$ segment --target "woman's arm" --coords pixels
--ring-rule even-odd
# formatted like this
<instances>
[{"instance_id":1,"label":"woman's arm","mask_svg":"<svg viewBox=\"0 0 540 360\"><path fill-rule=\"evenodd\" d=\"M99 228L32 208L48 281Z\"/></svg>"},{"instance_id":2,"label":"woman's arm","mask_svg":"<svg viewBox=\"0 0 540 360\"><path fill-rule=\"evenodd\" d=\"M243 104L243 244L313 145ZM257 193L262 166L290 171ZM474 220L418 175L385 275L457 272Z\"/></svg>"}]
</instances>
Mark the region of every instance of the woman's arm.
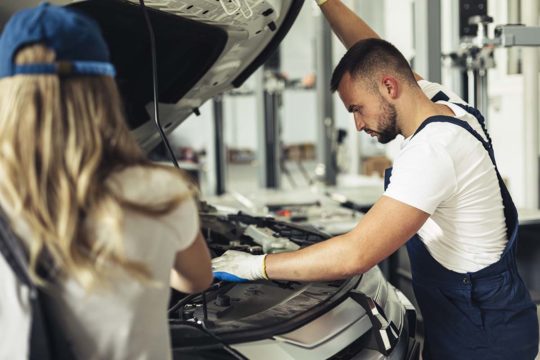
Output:
<instances>
[{"instance_id":1,"label":"woman's arm","mask_svg":"<svg viewBox=\"0 0 540 360\"><path fill-rule=\"evenodd\" d=\"M187 248L177 253L173 269L171 271L171 277L170 286L183 293L193 293L200 292L206 289L211 285L213 278L211 268L210 255L204 238L199 231L194 242Z\"/></svg>"}]
</instances>

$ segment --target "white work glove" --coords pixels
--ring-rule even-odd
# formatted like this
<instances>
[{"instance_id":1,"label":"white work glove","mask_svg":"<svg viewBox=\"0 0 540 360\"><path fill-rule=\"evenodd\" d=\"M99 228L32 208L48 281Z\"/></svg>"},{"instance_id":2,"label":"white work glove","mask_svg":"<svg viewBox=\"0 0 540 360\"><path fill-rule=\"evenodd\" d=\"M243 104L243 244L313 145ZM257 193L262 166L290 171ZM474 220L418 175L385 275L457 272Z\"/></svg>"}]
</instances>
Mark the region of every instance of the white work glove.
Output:
<instances>
[{"instance_id":1,"label":"white work glove","mask_svg":"<svg viewBox=\"0 0 540 360\"><path fill-rule=\"evenodd\" d=\"M262 279L268 279L265 268L265 259L266 255L253 255L243 252L232 250L228 250L220 257L212 259L212 268L215 279L233 282L243 282Z\"/></svg>"}]
</instances>

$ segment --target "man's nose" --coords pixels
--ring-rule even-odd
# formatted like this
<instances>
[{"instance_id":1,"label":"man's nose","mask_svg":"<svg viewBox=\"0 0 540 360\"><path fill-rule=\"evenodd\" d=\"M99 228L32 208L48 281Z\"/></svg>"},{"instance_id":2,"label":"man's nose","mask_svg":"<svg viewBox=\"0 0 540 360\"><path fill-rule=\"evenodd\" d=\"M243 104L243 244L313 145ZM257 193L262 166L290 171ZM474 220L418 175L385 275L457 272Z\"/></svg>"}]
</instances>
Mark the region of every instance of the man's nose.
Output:
<instances>
[{"instance_id":1,"label":"man's nose","mask_svg":"<svg viewBox=\"0 0 540 360\"><path fill-rule=\"evenodd\" d=\"M357 131L362 131L365 127L365 123L361 120L359 115L355 113L353 116L354 116L354 120Z\"/></svg>"}]
</instances>

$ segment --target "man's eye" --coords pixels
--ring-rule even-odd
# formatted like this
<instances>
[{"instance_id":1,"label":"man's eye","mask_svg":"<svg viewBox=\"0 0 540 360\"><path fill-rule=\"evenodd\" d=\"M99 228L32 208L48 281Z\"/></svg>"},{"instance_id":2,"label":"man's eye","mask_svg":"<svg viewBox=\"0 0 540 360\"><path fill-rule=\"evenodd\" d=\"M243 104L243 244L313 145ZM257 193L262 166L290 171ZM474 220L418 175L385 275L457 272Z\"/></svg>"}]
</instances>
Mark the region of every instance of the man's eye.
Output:
<instances>
[{"instance_id":1,"label":"man's eye","mask_svg":"<svg viewBox=\"0 0 540 360\"><path fill-rule=\"evenodd\" d=\"M361 113L362 111L362 107L358 106L352 106L349 108L349 112L352 113Z\"/></svg>"}]
</instances>

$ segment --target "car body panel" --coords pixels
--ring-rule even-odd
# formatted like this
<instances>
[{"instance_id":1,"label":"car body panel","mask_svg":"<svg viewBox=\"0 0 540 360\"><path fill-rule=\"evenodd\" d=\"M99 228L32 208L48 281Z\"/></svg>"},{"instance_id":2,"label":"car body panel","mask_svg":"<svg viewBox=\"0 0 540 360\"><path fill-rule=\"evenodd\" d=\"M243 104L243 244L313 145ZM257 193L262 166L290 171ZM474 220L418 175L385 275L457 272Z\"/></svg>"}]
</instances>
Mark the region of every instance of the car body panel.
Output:
<instances>
[{"instance_id":1,"label":"car body panel","mask_svg":"<svg viewBox=\"0 0 540 360\"><path fill-rule=\"evenodd\" d=\"M252 17L246 18L241 11L227 16L219 0L155 0L146 2L156 35L158 69L160 117L165 133L169 133L177 127L207 100L232 88L240 86L272 53L284 37L294 22L304 0L271 1L267 0L243 0L241 4L250 4ZM142 17L137 0L95 0L78 2L71 5L86 12L98 21L106 33L105 37L113 52L113 64L118 67L120 83L132 132L143 149L149 151L162 141L153 121L153 108L149 39ZM118 19L124 19L127 25L118 28ZM121 43L121 39L130 39L130 46ZM135 59L139 69L131 69ZM198 57L192 52L202 52Z\"/></svg>"}]
</instances>

